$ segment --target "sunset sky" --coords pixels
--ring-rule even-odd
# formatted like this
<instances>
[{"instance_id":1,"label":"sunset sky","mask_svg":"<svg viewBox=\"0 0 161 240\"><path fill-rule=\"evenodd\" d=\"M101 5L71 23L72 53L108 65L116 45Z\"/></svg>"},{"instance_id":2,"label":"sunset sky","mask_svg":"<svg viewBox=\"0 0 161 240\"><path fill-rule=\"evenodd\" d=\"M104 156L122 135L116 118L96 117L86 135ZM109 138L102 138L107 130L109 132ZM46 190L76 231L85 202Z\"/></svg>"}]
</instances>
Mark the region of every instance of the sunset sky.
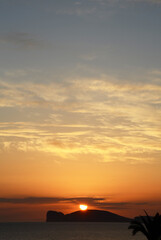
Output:
<instances>
[{"instance_id":1,"label":"sunset sky","mask_svg":"<svg viewBox=\"0 0 161 240\"><path fill-rule=\"evenodd\" d=\"M143 208L150 214L161 212L161 0L0 0L0 221L45 221L46 210L55 210L67 213L79 210L79 204L87 204L90 209L103 209L128 217L144 214Z\"/></svg>"}]
</instances>

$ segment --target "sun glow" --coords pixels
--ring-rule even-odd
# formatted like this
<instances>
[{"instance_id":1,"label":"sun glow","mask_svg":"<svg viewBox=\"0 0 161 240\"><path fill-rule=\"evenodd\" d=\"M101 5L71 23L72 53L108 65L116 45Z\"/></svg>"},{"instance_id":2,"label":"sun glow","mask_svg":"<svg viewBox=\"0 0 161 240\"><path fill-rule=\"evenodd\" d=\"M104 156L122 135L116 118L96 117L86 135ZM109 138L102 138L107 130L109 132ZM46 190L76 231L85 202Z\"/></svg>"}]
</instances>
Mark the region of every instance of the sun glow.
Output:
<instances>
[{"instance_id":1,"label":"sun glow","mask_svg":"<svg viewBox=\"0 0 161 240\"><path fill-rule=\"evenodd\" d=\"M86 205L79 205L79 208L83 211L87 210L88 206Z\"/></svg>"}]
</instances>

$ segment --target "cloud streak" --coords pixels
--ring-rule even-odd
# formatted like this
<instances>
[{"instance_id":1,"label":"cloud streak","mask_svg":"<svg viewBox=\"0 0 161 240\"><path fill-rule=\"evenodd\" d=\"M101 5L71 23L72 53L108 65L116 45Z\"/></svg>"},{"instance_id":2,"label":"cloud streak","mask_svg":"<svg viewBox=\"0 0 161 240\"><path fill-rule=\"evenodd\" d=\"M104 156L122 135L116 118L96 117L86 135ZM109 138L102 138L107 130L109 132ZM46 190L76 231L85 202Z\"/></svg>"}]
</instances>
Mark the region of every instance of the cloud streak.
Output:
<instances>
[{"instance_id":1,"label":"cloud streak","mask_svg":"<svg viewBox=\"0 0 161 240\"><path fill-rule=\"evenodd\" d=\"M147 3L148 5L151 4L161 4L161 0L95 0L81 1L81 0L74 3L75 4L70 4L70 7L64 7L60 6L56 11L56 14L65 15L74 15L78 17L87 17L96 16L100 18L110 16L116 13L117 12L116 9L120 9L123 7L130 7L131 4L136 4Z\"/></svg>"},{"instance_id":2,"label":"cloud streak","mask_svg":"<svg viewBox=\"0 0 161 240\"><path fill-rule=\"evenodd\" d=\"M127 209L135 206L145 206L149 204L148 202L112 202L107 199L107 198L83 197L68 198L50 197L30 197L26 198L0 198L0 203L19 204L43 204L56 204L60 203L67 204L80 204L82 203L87 204L91 207L89 208L93 207L103 209ZM150 204L154 204L156 203L152 203Z\"/></svg>"},{"instance_id":3,"label":"cloud streak","mask_svg":"<svg viewBox=\"0 0 161 240\"><path fill-rule=\"evenodd\" d=\"M87 155L105 162L115 161L144 162L148 162L159 161L159 156L161 152L160 142L161 140L160 125L161 113L161 86L159 81L155 81L156 71L148 74L148 80L146 83L142 82L134 82L120 80L111 76L102 76L98 79L77 79L67 79L62 82L55 82L44 84L38 84L30 82L16 83L0 80L1 89L0 93L1 97L0 104L3 109L12 109L17 110L19 114L20 109L24 114L22 122L11 121L16 124L5 123L1 125L0 136L2 146L9 148L26 151L41 151L51 153L64 159L80 159L82 155ZM157 79L161 76L157 70ZM35 110L39 114L35 115Z\"/></svg>"},{"instance_id":4,"label":"cloud streak","mask_svg":"<svg viewBox=\"0 0 161 240\"><path fill-rule=\"evenodd\" d=\"M19 48L30 50L28 49L34 49L41 48L43 47L43 43L39 40L38 40L33 36L25 32L14 32L10 33L7 33L2 35L1 33L0 38L0 42L3 43L10 44Z\"/></svg>"},{"instance_id":5,"label":"cloud streak","mask_svg":"<svg viewBox=\"0 0 161 240\"><path fill-rule=\"evenodd\" d=\"M74 203L81 203L82 201L88 203L92 203L100 201L105 200L105 198L95 198L85 197L69 198L45 197L29 197L27 198L0 198L0 202L3 203L23 204L51 204L63 202Z\"/></svg>"}]
</instances>

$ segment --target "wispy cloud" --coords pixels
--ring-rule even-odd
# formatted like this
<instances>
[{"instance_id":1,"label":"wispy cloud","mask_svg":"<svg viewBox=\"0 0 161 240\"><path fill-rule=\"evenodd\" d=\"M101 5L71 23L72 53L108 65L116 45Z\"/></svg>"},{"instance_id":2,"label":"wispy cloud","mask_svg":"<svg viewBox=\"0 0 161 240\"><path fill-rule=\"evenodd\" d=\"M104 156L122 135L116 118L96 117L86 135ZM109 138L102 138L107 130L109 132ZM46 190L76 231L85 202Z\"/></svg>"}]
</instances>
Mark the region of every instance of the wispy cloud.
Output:
<instances>
[{"instance_id":1,"label":"wispy cloud","mask_svg":"<svg viewBox=\"0 0 161 240\"><path fill-rule=\"evenodd\" d=\"M92 61L96 59L98 57L94 54L83 54L85 55L81 55L80 58L87 61Z\"/></svg>"},{"instance_id":2,"label":"wispy cloud","mask_svg":"<svg viewBox=\"0 0 161 240\"><path fill-rule=\"evenodd\" d=\"M33 49L42 48L44 44L42 44L44 43L36 38L36 37L31 35L31 34L24 32L14 32L10 33L2 34L0 36L0 42L3 43L10 44L19 48L26 49Z\"/></svg>"},{"instance_id":3,"label":"wispy cloud","mask_svg":"<svg viewBox=\"0 0 161 240\"><path fill-rule=\"evenodd\" d=\"M31 82L17 83L1 80L1 99L0 104L3 109L7 108L21 110L24 114L23 119L25 120L14 124L7 123L1 126L0 134L2 142L2 146L23 151L38 151L49 152L64 159L80 159L84 156L90 156L94 159L105 162L116 161L143 162L148 162L159 161L161 150L160 144L161 138L160 128L161 110L161 87L159 82L155 81L156 71L147 75L147 83L143 82L133 83L132 81L120 80L111 76L102 76L98 79L88 78L67 79L62 82L54 82L43 84L38 84ZM35 109L38 115L40 116L35 115ZM29 123L26 119L30 119Z\"/></svg>"},{"instance_id":4,"label":"wispy cloud","mask_svg":"<svg viewBox=\"0 0 161 240\"><path fill-rule=\"evenodd\" d=\"M45 204L50 203L50 204L62 202L75 203L81 203L82 201L88 203L94 203L100 201L105 200L105 198L96 198L84 197L68 198L50 197L30 197L26 198L0 198L0 202L3 203L8 203L21 204L25 203L26 204Z\"/></svg>"},{"instance_id":5,"label":"wispy cloud","mask_svg":"<svg viewBox=\"0 0 161 240\"><path fill-rule=\"evenodd\" d=\"M114 202L110 201L106 198L84 197L66 198L56 197L29 197L27 198L0 198L0 203L20 204L52 204L52 205L60 203L67 204L80 204L82 203L87 204L91 207L90 208L109 209L128 209L135 206L145 206L149 204L149 202ZM151 203L151 204L155 205L155 202Z\"/></svg>"},{"instance_id":6,"label":"wispy cloud","mask_svg":"<svg viewBox=\"0 0 161 240\"><path fill-rule=\"evenodd\" d=\"M91 15L95 13L96 13L96 9L95 7L85 8L82 7L78 5L76 5L71 8L61 9L57 10L57 14L68 15L72 15L83 16L88 15L86 16Z\"/></svg>"},{"instance_id":7,"label":"wispy cloud","mask_svg":"<svg viewBox=\"0 0 161 240\"><path fill-rule=\"evenodd\" d=\"M161 2L161 0L134 0L136 2L141 2L154 3L160 4ZM126 1L131 1L132 3L133 0L128 0Z\"/></svg>"},{"instance_id":8,"label":"wispy cloud","mask_svg":"<svg viewBox=\"0 0 161 240\"><path fill-rule=\"evenodd\" d=\"M92 16L92 15L96 16L100 18L110 16L114 14L116 9L118 8L127 7L131 5L132 4L139 4L143 3L152 4L160 4L161 2L161 0L89 0L85 1L79 0L81 1L77 1L73 4L72 4L68 7L66 6L62 7L62 6L57 9L56 12L57 14L66 15L74 15L79 17Z\"/></svg>"},{"instance_id":9,"label":"wispy cloud","mask_svg":"<svg viewBox=\"0 0 161 240\"><path fill-rule=\"evenodd\" d=\"M148 2L153 3L161 3L161 0L87 0L90 2L97 3L101 5L112 4L116 4L121 3L119 4L123 3L121 4L125 3L132 2L139 2L137 3L141 2L139 3L144 2L150 3Z\"/></svg>"}]
</instances>

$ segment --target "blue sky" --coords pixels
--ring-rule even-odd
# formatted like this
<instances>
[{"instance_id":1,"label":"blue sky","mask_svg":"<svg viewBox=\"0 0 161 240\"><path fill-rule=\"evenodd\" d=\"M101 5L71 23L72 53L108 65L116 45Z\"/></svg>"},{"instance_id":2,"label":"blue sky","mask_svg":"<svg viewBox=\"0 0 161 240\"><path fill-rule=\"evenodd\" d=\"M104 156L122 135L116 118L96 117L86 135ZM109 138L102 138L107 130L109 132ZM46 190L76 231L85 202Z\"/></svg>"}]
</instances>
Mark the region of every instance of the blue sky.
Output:
<instances>
[{"instance_id":1,"label":"blue sky","mask_svg":"<svg viewBox=\"0 0 161 240\"><path fill-rule=\"evenodd\" d=\"M135 74L136 70L145 71L148 69L158 69L160 60L160 42L161 38L160 31L160 4L152 1L44 1L34 0L36 1L2 1L1 6L1 50L4 57L1 63L2 69L7 68L33 68L42 69L47 73L55 70L59 75L62 70L69 71L76 71L79 65L90 68L85 74L90 74L90 69L97 69L99 73L125 74L129 73Z\"/></svg>"}]
</instances>

